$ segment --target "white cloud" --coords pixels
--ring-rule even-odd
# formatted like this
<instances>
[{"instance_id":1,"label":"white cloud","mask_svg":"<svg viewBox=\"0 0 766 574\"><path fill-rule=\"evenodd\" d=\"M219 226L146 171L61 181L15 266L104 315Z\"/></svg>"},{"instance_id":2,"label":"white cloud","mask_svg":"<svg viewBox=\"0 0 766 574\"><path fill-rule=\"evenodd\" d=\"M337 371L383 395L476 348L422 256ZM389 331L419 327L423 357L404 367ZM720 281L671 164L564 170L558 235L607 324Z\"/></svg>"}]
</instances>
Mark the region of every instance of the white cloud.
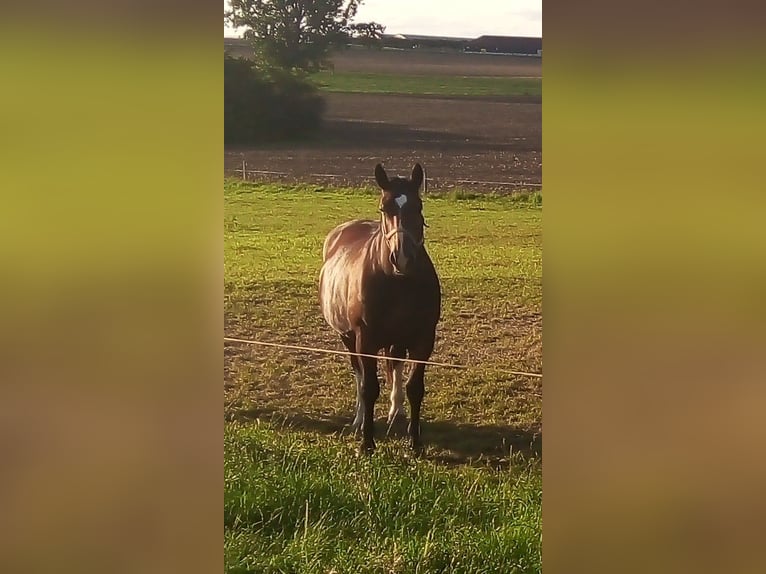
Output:
<instances>
[{"instance_id":1,"label":"white cloud","mask_svg":"<svg viewBox=\"0 0 766 574\"><path fill-rule=\"evenodd\" d=\"M359 9L356 20L361 21L376 21L386 26L386 32L394 34L399 33L472 37L484 34L534 36L538 37L542 35L542 0L472 0L468 2L449 2L442 0L366 0Z\"/></svg>"},{"instance_id":2,"label":"white cloud","mask_svg":"<svg viewBox=\"0 0 766 574\"><path fill-rule=\"evenodd\" d=\"M375 21L386 26L386 33L395 34L414 34L471 37L487 34L492 35L542 36L542 0L472 0L465 2L438 0L365 0L359 8L356 21ZM225 35L232 35L233 30L225 28Z\"/></svg>"}]
</instances>

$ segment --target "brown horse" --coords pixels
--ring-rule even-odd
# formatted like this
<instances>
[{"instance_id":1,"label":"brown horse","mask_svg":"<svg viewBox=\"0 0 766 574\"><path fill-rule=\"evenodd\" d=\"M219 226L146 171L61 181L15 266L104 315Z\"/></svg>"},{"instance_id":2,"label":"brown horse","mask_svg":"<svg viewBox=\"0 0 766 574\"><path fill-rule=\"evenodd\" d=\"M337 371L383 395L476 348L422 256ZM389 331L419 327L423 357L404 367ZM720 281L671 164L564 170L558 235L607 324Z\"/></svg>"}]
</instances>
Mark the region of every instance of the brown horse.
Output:
<instances>
[{"instance_id":1,"label":"brown horse","mask_svg":"<svg viewBox=\"0 0 766 574\"><path fill-rule=\"evenodd\" d=\"M415 165L410 179L396 177L389 179L381 164L375 166L375 178L381 189L379 207L381 214L379 221L355 220L339 225L327 235L323 249L323 264L320 275L320 301L325 321L337 331L349 352L376 355L382 348L387 355L386 370L392 387L389 424L403 412L403 363L395 359L428 360L433 352L437 324L441 314L441 292L438 276L424 245L424 222L419 191L425 175L420 164ZM376 359L351 356L351 363L357 382L357 406L353 427L362 430L361 452L372 452L375 448L373 425L374 406L380 392ZM405 386L411 409L408 429L413 449L420 449L420 413L424 390L425 364L415 363Z\"/></svg>"}]
</instances>

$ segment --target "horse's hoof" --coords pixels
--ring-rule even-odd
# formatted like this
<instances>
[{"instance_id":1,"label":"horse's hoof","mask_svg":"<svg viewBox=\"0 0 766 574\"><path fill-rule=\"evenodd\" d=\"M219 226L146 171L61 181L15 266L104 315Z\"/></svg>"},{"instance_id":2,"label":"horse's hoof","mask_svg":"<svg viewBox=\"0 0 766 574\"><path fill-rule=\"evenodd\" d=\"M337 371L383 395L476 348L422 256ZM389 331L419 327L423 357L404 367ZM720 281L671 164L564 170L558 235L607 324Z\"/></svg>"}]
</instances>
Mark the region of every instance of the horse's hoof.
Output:
<instances>
[{"instance_id":1,"label":"horse's hoof","mask_svg":"<svg viewBox=\"0 0 766 574\"><path fill-rule=\"evenodd\" d=\"M389 416L387 423L387 431L386 433L388 437L392 434L397 435L403 435L405 432L405 424L407 421L406 415L402 412L397 412L393 417Z\"/></svg>"},{"instance_id":2,"label":"horse's hoof","mask_svg":"<svg viewBox=\"0 0 766 574\"><path fill-rule=\"evenodd\" d=\"M406 412L402 409L394 409L389 411L387 422L390 425L398 420L406 420Z\"/></svg>"},{"instance_id":3,"label":"horse's hoof","mask_svg":"<svg viewBox=\"0 0 766 574\"><path fill-rule=\"evenodd\" d=\"M415 461L419 461L423 458L426 450L422 447L412 448L410 445L410 448L406 450L403 454L403 458L407 460Z\"/></svg>"},{"instance_id":4,"label":"horse's hoof","mask_svg":"<svg viewBox=\"0 0 766 574\"><path fill-rule=\"evenodd\" d=\"M374 453L376 446L374 442L370 444L366 444L364 443L360 444L358 451L358 456L370 456Z\"/></svg>"}]
</instances>

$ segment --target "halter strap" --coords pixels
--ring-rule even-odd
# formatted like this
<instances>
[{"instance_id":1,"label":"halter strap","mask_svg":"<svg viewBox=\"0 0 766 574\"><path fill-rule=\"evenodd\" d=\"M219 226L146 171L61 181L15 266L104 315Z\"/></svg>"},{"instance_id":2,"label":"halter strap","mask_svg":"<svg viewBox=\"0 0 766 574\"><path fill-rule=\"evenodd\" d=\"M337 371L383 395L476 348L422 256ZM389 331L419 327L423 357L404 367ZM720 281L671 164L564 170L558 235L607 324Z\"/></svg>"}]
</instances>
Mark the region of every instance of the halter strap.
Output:
<instances>
[{"instance_id":1,"label":"halter strap","mask_svg":"<svg viewBox=\"0 0 766 574\"><path fill-rule=\"evenodd\" d=\"M414 237L409 231L403 228L395 228L385 234L385 239L388 240L393 236L397 234L402 234L409 238L414 243L416 247L420 247L424 245L424 237L418 241Z\"/></svg>"}]
</instances>

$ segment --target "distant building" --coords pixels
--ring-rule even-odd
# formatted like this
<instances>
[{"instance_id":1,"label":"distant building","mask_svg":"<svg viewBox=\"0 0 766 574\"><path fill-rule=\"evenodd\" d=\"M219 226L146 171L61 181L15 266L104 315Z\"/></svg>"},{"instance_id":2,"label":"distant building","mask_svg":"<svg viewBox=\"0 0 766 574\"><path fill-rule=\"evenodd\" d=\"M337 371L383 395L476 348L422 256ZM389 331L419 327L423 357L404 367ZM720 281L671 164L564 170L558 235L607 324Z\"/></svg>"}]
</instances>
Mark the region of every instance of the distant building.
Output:
<instances>
[{"instance_id":1,"label":"distant building","mask_svg":"<svg viewBox=\"0 0 766 574\"><path fill-rule=\"evenodd\" d=\"M542 38L528 37L496 36L491 36L485 35L469 41L466 51L494 53L515 54L542 56Z\"/></svg>"},{"instance_id":2,"label":"distant building","mask_svg":"<svg viewBox=\"0 0 766 574\"><path fill-rule=\"evenodd\" d=\"M532 56L542 56L542 38L528 37L498 36L481 36L477 38L452 37L406 34L382 34L381 39L383 47L403 49L424 49L440 51L460 51L527 55ZM253 48L249 42L241 38L230 38L224 37L224 49L234 56L253 57Z\"/></svg>"},{"instance_id":3,"label":"distant building","mask_svg":"<svg viewBox=\"0 0 766 574\"><path fill-rule=\"evenodd\" d=\"M406 34L399 34L393 35L387 34L383 34L381 39L384 46L394 48L410 49L415 48L447 49L450 50L463 50L470 42L472 38L452 37L446 37L426 35Z\"/></svg>"}]
</instances>

